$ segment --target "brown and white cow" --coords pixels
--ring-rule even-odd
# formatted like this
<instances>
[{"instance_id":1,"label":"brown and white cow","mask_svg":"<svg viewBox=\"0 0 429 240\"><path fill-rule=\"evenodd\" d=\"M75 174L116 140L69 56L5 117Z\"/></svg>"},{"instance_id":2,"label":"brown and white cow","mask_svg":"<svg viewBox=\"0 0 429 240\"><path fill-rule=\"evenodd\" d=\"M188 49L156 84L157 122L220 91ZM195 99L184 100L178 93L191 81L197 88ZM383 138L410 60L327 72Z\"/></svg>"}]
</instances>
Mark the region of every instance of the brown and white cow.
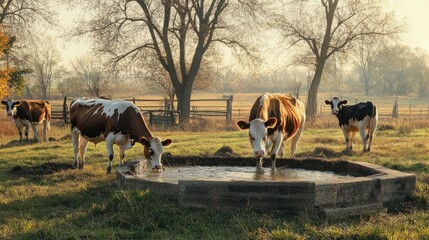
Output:
<instances>
[{"instance_id":1,"label":"brown and white cow","mask_svg":"<svg viewBox=\"0 0 429 240\"><path fill-rule=\"evenodd\" d=\"M43 122L44 129L43 132L44 140L46 140L46 134L50 127L51 111L51 107L49 101L39 100L22 100L20 101L9 100L0 102L6 106L7 115L13 117L20 136L20 141L22 141L22 131L25 127L25 136L29 142L29 131L30 127L33 129L34 135L33 141L38 141L38 133L40 124Z\"/></svg>"},{"instance_id":2,"label":"brown and white cow","mask_svg":"<svg viewBox=\"0 0 429 240\"><path fill-rule=\"evenodd\" d=\"M120 156L119 165L122 165L126 150L132 148L135 142L140 142L144 147L144 157L151 162L152 169L157 170L162 170L161 156L164 150L164 146L169 146L172 142L171 138L163 141L158 137L154 137L149 130L139 109L132 103L120 100L92 99L79 99L71 103L70 114L71 130L74 148L75 160L75 166L78 168L83 168L85 164L85 154L88 141L95 143L105 141L108 154L107 173L111 173L112 162L114 155L113 144L119 145L120 151ZM79 166L78 154L79 153L81 161Z\"/></svg>"},{"instance_id":3,"label":"brown and white cow","mask_svg":"<svg viewBox=\"0 0 429 240\"><path fill-rule=\"evenodd\" d=\"M237 122L237 126L242 130L249 129L249 138L255 157L259 158L258 166L259 170L262 166L263 158L268 151L272 162L272 168L275 168L275 161L278 156L283 156L284 141L292 138L291 147L291 156L295 157L296 147L304 127L305 119L305 108L303 103L299 100L289 95L279 94L273 94L265 93L256 100L251 110L248 122L241 120Z\"/></svg>"},{"instance_id":4,"label":"brown and white cow","mask_svg":"<svg viewBox=\"0 0 429 240\"><path fill-rule=\"evenodd\" d=\"M332 114L338 117L339 123L344 135L346 144L346 150L352 149L353 140L356 132L360 131L359 132L361 136L363 147L364 152L371 150L371 147L378 120L378 114L376 106L371 102L363 102L353 105L345 105L349 102L346 100L342 100L335 96L332 100L325 100L325 104L331 106ZM367 146L368 139L369 141Z\"/></svg>"}]
</instances>

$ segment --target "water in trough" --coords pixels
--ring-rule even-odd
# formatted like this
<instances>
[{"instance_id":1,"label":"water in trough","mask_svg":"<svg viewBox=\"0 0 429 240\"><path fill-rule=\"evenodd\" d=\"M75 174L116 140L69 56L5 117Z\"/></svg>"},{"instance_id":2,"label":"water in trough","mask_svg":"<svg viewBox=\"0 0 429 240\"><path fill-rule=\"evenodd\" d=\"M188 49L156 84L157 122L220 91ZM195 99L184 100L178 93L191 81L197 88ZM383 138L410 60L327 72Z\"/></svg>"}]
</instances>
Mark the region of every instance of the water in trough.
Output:
<instances>
[{"instance_id":1,"label":"water in trough","mask_svg":"<svg viewBox=\"0 0 429 240\"><path fill-rule=\"evenodd\" d=\"M349 179L354 177L350 175L343 175L328 171L320 171L281 167L273 171L269 168L264 168L258 172L254 166L179 166L177 167L170 167L161 172L144 171L136 175L136 177L156 182L176 183L177 184L179 180L195 180L218 181L293 181L297 180L314 181L333 181L341 179Z\"/></svg>"}]
</instances>

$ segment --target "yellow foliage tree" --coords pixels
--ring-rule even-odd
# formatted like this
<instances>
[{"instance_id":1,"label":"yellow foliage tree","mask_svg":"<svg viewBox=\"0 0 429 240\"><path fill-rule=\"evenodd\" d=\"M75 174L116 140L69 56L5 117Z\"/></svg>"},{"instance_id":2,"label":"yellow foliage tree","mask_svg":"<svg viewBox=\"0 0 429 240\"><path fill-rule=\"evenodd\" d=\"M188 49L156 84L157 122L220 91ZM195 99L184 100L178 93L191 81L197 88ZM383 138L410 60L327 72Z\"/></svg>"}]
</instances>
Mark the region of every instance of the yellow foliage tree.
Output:
<instances>
[{"instance_id":1,"label":"yellow foliage tree","mask_svg":"<svg viewBox=\"0 0 429 240\"><path fill-rule=\"evenodd\" d=\"M1 58L0 67L0 99L5 98L3 97L9 96L10 92L10 88L8 85L8 83L10 79L10 75L11 69L8 69L7 63L6 65L5 62L5 56L4 51L8 46L7 44L9 40L9 38L5 32L4 27L0 27L0 60Z\"/></svg>"}]
</instances>

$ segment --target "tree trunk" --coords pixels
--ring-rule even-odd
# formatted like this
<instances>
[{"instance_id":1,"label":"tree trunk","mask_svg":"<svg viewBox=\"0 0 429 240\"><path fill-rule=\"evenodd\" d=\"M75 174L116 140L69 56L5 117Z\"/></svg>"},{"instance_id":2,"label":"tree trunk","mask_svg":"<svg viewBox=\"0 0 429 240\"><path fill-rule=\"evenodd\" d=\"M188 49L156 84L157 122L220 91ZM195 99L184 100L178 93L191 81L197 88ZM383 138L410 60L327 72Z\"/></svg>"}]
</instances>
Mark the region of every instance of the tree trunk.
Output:
<instances>
[{"instance_id":1,"label":"tree trunk","mask_svg":"<svg viewBox=\"0 0 429 240\"><path fill-rule=\"evenodd\" d=\"M191 96L192 90L191 92L192 87L190 86L184 86L181 90L183 91L176 91L177 98L178 102L178 109L180 113L180 124L187 123L189 122L190 116L190 104Z\"/></svg>"},{"instance_id":2,"label":"tree trunk","mask_svg":"<svg viewBox=\"0 0 429 240\"><path fill-rule=\"evenodd\" d=\"M316 118L317 114L317 106L318 108L317 102L318 98L317 97L318 92L318 88L320 84L326 59L320 59L317 64L315 73L312 81L311 82L310 88L308 94L306 110L306 118L309 122L313 122Z\"/></svg>"}]
</instances>

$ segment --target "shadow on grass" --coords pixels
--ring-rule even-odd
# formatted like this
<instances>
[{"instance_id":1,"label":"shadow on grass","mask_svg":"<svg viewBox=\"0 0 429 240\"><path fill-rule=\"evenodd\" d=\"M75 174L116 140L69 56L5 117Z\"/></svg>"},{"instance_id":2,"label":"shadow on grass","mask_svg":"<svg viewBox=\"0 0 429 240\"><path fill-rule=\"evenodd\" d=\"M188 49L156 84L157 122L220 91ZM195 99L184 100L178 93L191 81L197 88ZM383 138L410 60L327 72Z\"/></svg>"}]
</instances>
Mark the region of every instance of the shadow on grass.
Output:
<instances>
[{"instance_id":1,"label":"shadow on grass","mask_svg":"<svg viewBox=\"0 0 429 240\"><path fill-rule=\"evenodd\" d=\"M38 166L15 166L11 168L8 173L13 176L28 178L35 180L41 180L44 176L57 172L74 168L72 164L68 163L62 163L48 162Z\"/></svg>"},{"instance_id":2,"label":"shadow on grass","mask_svg":"<svg viewBox=\"0 0 429 240\"><path fill-rule=\"evenodd\" d=\"M311 152L304 152L296 154L297 157L302 158L314 157L321 158L339 158L345 156L351 156L360 154L362 153L358 153L351 150L345 150L338 152L337 152L330 148L322 147L317 147Z\"/></svg>"}]
</instances>

